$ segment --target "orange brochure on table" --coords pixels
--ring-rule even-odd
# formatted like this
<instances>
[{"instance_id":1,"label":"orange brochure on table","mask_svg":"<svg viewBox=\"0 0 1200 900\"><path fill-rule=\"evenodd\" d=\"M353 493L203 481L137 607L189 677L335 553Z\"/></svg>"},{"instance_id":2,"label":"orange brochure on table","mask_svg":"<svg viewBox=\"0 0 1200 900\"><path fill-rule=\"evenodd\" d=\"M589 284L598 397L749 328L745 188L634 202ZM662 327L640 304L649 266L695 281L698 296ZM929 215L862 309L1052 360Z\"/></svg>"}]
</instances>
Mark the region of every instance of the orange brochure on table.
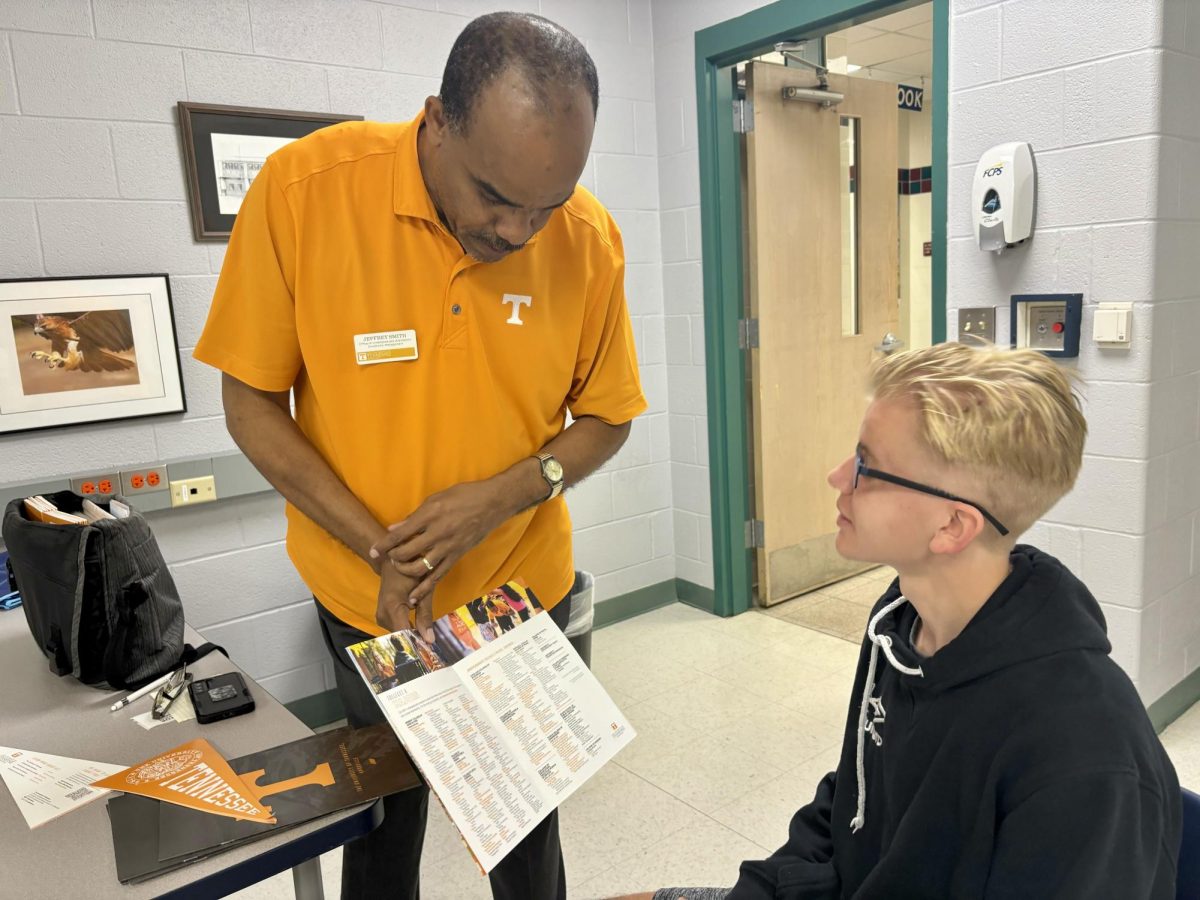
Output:
<instances>
[{"instance_id":1,"label":"orange brochure on table","mask_svg":"<svg viewBox=\"0 0 1200 900\"><path fill-rule=\"evenodd\" d=\"M197 739L92 784L97 787L141 795L189 808L242 820L272 824L276 822L270 807L263 805L255 789L235 774L225 759L205 739Z\"/></svg>"}]
</instances>

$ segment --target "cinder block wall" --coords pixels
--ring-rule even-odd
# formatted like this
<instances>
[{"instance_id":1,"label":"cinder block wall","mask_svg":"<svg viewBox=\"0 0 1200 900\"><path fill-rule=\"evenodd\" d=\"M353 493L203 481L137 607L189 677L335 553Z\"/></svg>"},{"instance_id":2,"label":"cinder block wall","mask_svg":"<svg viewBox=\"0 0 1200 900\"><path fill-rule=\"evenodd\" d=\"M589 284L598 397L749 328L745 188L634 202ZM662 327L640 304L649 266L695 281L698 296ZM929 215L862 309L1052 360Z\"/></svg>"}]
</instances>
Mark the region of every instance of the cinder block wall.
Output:
<instances>
[{"instance_id":1,"label":"cinder block wall","mask_svg":"<svg viewBox=\"0 0 1200 900\"><path fill-rule=\"evenodd\" d=\"M599 66L602 100L593 153L582 180L612 209L624 232L629 261L627 288L651 411L637 421L626 449L570 499L577 526L577 563L597 574L600 600L675 577L658 202L658 165L649 0L550 0L500 3L445 0L399 5L358 0L197 0L185 4L163 0L0 0L0 278L169 272L189 409L186 415L0 437L0 487L93 469L233 451L221 413L218 373L191 361L191 351L205 320L225 246L192 240L175 106L179 100L365 115L366 119L407 120L437 88L450 43L472 16L495 9L524 8L560 21L585 41ZM190 511L154 513L153 524L184 596L188 621L227 649L275 695L286 702L333 686L307 593L285 556L282 500L265 493Z\"/></svg>"},{"instance_id":2,"label":"cinder block wall","mask_svg":"<svg viewBox=\"0 0 1200 900\"><path fill-rule=\"evenodd\" d=\"M1068 364L1082 376L1090 433L1078 486L1025 538L1057 555L1084 579L1103 606L1116 659L1131 676L1148 705L1197 668L1200 640L1200 555L1196 551L1200 487L1200 354L1191 343L1200 338L1197 237L1197 172L1183 160L1197 158L1200 117L1195 91L1200 35L1200 7L1183 0L1096 3L1089 0L951 3L949 332L956 333L956 306L995 305L1007 341L1010 295L1031 292L1084 292L1081 356ZM1036 151L1039 182L1037 232L1029 246L996 257L978 250L971 232L968 197L975 164L988 146L1012 139L1030 140ZM1120 301L1134 303L1133 341L1129 350L1100 349L1090 338L1096 304Z\"/></svg>"},{"instance_id":3,"label":"cinder block wall","mask_svg":"<svg viewBox=\"0 0 1200 900\"><path fill-rule=\"evenodd\" d=\"M1195 86L1200 80L1200 7L1192 0L1139 0L1129 3L1070 0L951 0L949 155L948 335L957 334L957 307L996 305L999 342L1007 342L1009 296L1026 292L1084 292L1083 347L1075 367L1083 378L1091 433L1079 485L1025 538L1055 554L1086 580L1103 605L1116 657L1150 704L1200 666L1200 262L1200 166L1200 113ZM656 88L675 539L678 577L711 586L712 576L698 213L699 195L693 33L765 4L746 0L654 0ZM997 257L977 250L969 225L970 183L979 155L998 142L1027 139L1036 150L1039 179L1036 236L1028 246ZM1100 350L1089 338L1097 302L1134 302L1133 344L1129 350Z\"/></svg>"}]
</instances>

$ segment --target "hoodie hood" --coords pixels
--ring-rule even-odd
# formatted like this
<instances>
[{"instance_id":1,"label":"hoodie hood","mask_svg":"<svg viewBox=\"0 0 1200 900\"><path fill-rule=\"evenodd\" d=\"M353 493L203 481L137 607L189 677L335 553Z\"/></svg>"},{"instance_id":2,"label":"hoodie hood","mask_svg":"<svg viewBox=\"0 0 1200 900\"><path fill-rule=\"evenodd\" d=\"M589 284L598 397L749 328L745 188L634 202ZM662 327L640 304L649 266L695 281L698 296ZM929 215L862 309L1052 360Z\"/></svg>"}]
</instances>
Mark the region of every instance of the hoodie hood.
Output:
<instances>
[{"instance_id":1,"label":"hoodie hood","mask_svg":"<svg viewBox=\"0 0 1200 900\"><path fill-rule=\"evenodd\" d=\"M901 593L897 578L872 610L865 635L871 646L868 667L859 709L856 752L857 808L850 827L856 832L866 824L865 743L868 733L878 742L872 705L881 655L917 695L934 695L1018 664L1072 650L1096 650L1106 654L1111 651L1100 606L1084 585L1055 558L1028 545L1017 545L1010 556L1012 571L956 638L928 659L916 654L912 641L918 613Z\"/></svg>"},{"instance_id":2,"label":"hoodie hood","mask_svg":"<svg viewBox=\"0 0 1200 900\"><path fill-rule=\"evenodd\" d=\"M876 635L889 637L893 656L906 667L922 669L922 676L908 675L908 682L914 691L936 694L1014 665L1071 650L1091 650L1109 653L1112 648L1106 634L1106 624L1099 604L1085 586L1055 558L1033 547L1019 544L1010 555L1012 571L957 637L929 659L918 656L911 645L911 638L918 613L907 601L896 605L880 618L874 629ZM873 609L872 617L901 597L899 581L895 580Z\"/></svg>"}]
</instances>

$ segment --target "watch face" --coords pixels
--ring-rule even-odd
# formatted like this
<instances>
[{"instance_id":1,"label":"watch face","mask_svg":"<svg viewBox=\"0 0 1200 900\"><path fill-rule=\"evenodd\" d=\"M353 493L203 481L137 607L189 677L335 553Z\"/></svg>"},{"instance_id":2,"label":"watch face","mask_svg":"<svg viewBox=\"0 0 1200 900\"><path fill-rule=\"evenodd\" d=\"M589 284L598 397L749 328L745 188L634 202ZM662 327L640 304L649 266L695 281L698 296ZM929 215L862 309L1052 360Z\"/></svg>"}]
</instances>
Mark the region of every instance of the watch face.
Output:
<instances>
[{"instance_id":1,"label":"watch face","mask_svg":"<svg viewBox=\"0 0 1200 900\"><path fill-rule=\"evenodd\" d=\"M557 459L551 458L544 461L543 466L544 473L549 480L553 482L561 481L563 477L563 468Z\"/></svg>"}]
</instances>

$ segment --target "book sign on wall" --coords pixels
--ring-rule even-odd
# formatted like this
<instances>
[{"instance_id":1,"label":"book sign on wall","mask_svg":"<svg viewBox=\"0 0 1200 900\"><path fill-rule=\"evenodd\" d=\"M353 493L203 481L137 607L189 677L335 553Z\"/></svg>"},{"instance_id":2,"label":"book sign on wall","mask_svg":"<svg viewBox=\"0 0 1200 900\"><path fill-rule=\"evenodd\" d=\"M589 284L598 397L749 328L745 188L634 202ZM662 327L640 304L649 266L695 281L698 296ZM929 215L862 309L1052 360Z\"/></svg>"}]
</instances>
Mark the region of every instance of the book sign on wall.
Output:
<instances>
[{"instance_id":1,"label":"book sign on wall","mask_svg":"<svg viewBox=\"0 0 1200 900\"><path fill-rule=\"evenodd\" d=\"M897 94L898 108L901 110L919 112L923 111L924 89L920 87L898 84L897 87Z\"/></svg>"}]
</instances>

